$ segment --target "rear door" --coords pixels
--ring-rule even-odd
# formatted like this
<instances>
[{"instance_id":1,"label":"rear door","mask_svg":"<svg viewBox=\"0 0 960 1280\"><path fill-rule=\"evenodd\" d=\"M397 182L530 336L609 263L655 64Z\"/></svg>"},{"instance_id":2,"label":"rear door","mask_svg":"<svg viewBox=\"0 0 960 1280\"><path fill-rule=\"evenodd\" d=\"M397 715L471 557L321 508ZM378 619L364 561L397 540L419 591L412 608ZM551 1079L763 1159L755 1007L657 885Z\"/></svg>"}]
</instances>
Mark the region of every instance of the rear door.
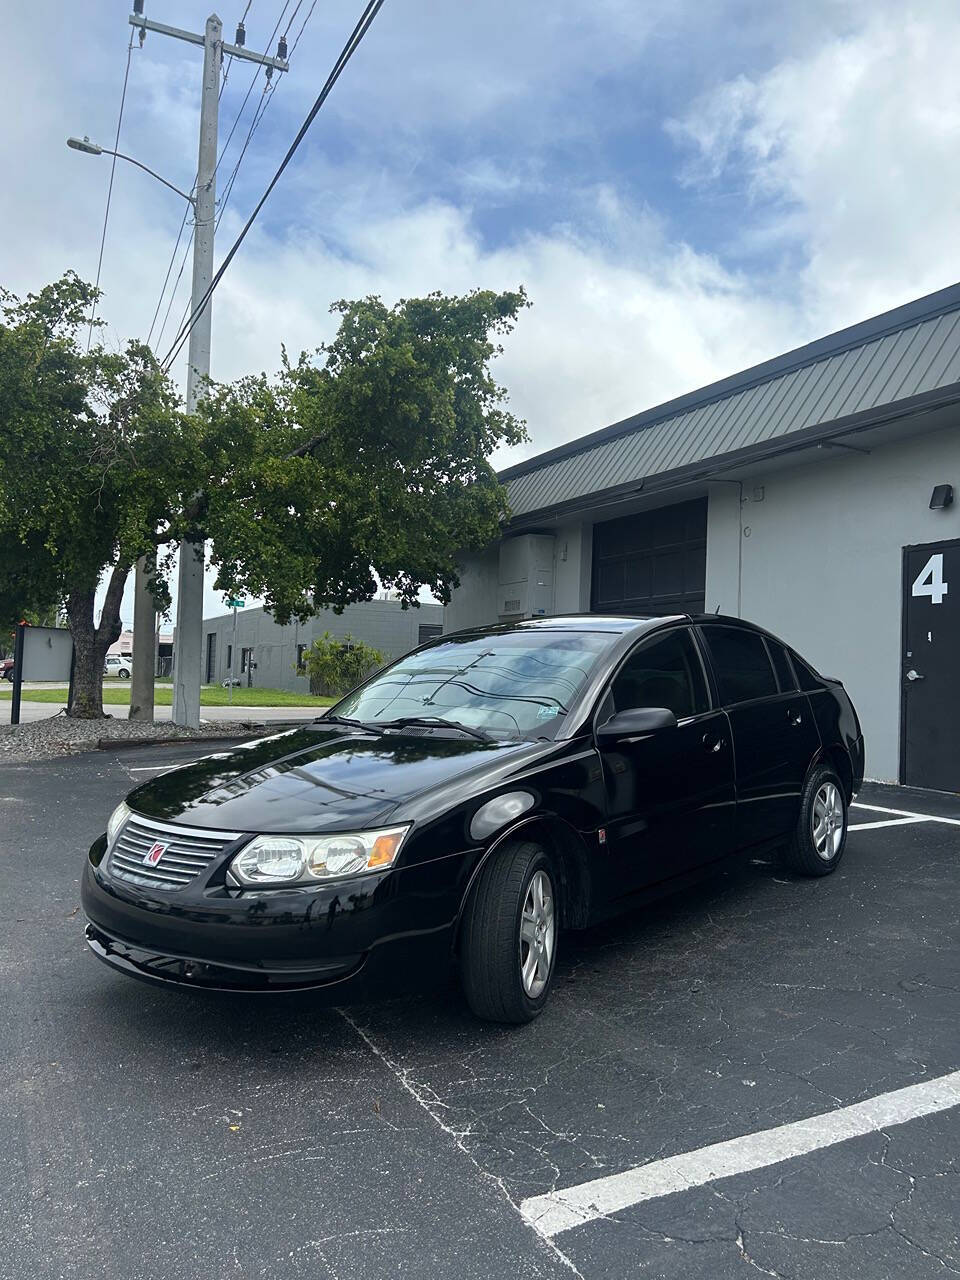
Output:
<instances>
[{"instance_id":1,"label":"rear door","mask_svg":"<svg viewBox=\"0 0 960 1280\"><path fill-rule=\"evenodd\" d=\"M686 872L725 855L734 847L735 786L730 731L725 713L713 706L701 656L688 626L661 631L638 644L615 673L598 711L598 723L615 712L638 707L667 707L679 718L677 728L664 730L639 740L600 750L607 807L606 833L611 897L619 897Z\"/></svg>"},{"instance_id":2,"label":"rear door","mask_svg":"<svg viewBox=\"0 0 960 1280\"><path fill-rule=\"evenodd\" d=\"M737 805L737 843L743 847L789 834L797 820L801 793L808 769L820 746L820 736L806 696L797 689L792 667L781 647L771 641L780 675L776 672L768 644L760 631L720 622L703 624L698 628L715 675L720 698L731 721L736 769Z\"/></svg>"}]
</instances>

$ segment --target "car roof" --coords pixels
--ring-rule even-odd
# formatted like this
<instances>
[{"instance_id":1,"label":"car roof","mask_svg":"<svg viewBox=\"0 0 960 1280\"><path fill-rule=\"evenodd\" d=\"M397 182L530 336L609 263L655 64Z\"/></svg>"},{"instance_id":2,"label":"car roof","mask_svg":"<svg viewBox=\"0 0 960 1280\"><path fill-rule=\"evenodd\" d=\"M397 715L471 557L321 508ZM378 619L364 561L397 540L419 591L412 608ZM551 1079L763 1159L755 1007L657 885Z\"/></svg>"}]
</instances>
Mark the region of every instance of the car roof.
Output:
<instances>
[{"instance_id":1,"label":"car roof","mask_svg":"<svg viewBox=\"0 0 960 1280\"><path fill-rule=\"evenodd\" d=\"M688 615L673 615L652 617L644 616L593 614L566 614L546 616L509 622L463 628L457 631L446 633L437 640L455 636L497 634L528 631L546 632L553 631L620 634L645 631L653 627L686 619Z\"/></svg>"},{"instance_id":2,"label":"car roof","mask_svg":"<svg viewBox=\"0 0 960 1280\"><path fill-rule=\"evenodd\" d=\"M628 615L579 613L575 614L552 615L489 625L468 627L436 637L431 643L436 643L454 636L461 637L472 635L501 634L526 631L554 631L640 635L655 628L677 623L722 624L771 635L766 629L748 619L716 613L653 615Z\"/></svg>"}]
</instances>

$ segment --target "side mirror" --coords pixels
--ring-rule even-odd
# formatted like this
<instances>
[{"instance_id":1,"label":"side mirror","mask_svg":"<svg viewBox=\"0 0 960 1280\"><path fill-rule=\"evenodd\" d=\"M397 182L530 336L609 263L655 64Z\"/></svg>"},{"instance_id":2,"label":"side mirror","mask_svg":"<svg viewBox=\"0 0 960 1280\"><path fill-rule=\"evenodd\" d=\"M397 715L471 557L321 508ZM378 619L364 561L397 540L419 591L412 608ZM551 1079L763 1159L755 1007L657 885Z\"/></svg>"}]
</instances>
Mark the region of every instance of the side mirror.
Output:
<instances>
[{"instance_id":1,"label":"side mirror","mask_svg":"<svg viewBox=\"0 0 960 1280\"><path fill-rule=\"evenodd\" d=\"M597 728L596 733L599 745L610 747L666 730L677 728L677 717L671 710L661 707L649 707L628 709L614 714L611 718Z\"/></svg>"}]
</instances>

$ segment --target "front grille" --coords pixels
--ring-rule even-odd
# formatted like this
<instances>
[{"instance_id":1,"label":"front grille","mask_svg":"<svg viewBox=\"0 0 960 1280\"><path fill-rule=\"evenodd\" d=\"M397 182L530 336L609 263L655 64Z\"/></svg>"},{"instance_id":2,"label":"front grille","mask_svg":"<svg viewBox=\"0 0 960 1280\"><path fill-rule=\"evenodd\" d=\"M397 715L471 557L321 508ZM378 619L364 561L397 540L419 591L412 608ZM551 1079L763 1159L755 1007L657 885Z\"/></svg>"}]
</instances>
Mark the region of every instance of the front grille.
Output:
<instances>
[{"instance_id":1,"label":"front grille","mask_svg":"<svg viewBox=\"0 0 960 1280\"><path fill-rule=\"evenodd\" d=\"M242 833L183 827L154 822L134 815L123 826L109 857L108 872L124 881L155 888L175 890L195 880ZM157 841L166 846L157 865L144 864L144 857Z\"/></svg>"}]
</instances>

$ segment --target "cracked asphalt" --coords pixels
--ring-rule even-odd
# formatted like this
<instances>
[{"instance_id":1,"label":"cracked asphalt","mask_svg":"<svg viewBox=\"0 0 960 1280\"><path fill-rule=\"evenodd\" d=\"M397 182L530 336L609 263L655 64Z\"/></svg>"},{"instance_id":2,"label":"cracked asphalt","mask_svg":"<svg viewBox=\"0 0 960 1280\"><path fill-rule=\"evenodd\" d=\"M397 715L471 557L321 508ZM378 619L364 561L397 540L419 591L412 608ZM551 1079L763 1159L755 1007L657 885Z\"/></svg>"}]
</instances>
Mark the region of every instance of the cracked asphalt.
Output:
<instances>
[{"instance_id":1,"label":"cracked asphalt","mask_svg":"<svg viewBox=\"0 0 960 1280\"><path fill-rule=\"evenodd\" d=\"M597 930L563 938L552 1004L531 1027L512 1031L474 1022L456 992L330 1011L305 996L249 999L161 991L115 976L85 951L78 901L80 861L114 804L150 769L199 755L197 745L97 753L0 769L0 1272L4 1280L69 1280L107 1275L139 1280L224 1276L327 1279L560 1277L713 1280L759 1275L879 1280L960 1275L960 1108L927 1116L763 1169L656 1199L544 1239L519 1216L522 1200L727 1139L819 1114L960 1069L960 827L926 823L852 832L840 872L825 881L792 880L771 863L752 862L685 894ZM859 799L878 805L960 819L960 800L868 785Z\"/></svg>"}]
</instances>

